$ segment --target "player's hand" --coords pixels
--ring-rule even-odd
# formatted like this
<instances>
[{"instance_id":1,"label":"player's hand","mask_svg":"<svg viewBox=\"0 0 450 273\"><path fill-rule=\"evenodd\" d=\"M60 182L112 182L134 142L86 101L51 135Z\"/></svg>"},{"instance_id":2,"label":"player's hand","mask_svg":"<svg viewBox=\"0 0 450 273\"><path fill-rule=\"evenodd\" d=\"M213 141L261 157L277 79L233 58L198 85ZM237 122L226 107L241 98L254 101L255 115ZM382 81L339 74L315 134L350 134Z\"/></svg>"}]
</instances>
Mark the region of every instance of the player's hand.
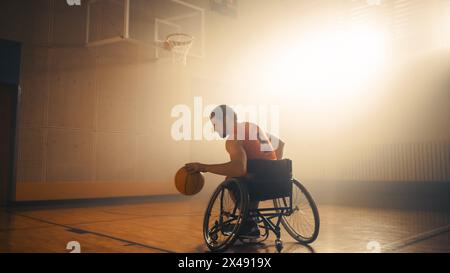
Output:
<instances>
[{"instance_id":1,"label":"player's hand","mask_svg":"<svg viewBox=\"0 0 450 273\"><path fill-rule=\"evenodd\" d=\"M197 163L187 163L189 164L185 164L185 167L188 172L192 174L195 173L203 172L207 172L207 169L205 164Z\"/></svg>"}]
</instances>

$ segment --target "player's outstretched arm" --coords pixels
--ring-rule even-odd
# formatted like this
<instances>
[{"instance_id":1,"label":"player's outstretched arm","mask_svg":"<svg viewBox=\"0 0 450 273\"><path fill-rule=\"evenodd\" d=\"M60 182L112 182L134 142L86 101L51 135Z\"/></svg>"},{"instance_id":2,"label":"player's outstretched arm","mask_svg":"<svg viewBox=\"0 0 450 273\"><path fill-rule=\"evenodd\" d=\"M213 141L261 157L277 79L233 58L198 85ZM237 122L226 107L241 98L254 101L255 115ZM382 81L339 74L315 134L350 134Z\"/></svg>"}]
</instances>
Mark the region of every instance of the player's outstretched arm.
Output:
<instances>
[{"instance_id":1,"label":"player's outstretched arm","mask_svg":"<svg viewBox=\"0 0 450 273\"><path fill-rule=\"evenodd\" d=\"M230 161L226 163L220 164L210 164L192 163L186 164L186 168L189 172L193 173L198 172L208 172L220 175L231 177L238 177L246 175L247 167L247 159L245 151L242 146L241 142L236 140L226 140L226 149L230 157Z\"/></svg>"}]
</instances>

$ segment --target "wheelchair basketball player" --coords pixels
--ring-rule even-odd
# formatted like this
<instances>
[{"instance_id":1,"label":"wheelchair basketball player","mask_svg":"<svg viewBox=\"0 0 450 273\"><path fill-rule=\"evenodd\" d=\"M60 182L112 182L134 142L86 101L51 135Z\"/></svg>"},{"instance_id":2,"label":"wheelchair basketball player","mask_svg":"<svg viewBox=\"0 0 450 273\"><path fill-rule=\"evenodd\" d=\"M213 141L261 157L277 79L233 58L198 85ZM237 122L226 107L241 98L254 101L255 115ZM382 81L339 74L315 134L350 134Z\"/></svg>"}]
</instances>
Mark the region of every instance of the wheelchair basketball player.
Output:
<instances>
[{"instance_id":1,"label":"wheelchair basketball player","mask_svg":"<svg viewBox=\"0 0 450 273\"><path fill-rule=\"evenodd\" d=\"M206 172L226 176L226 179L233 178L244 178L247 173L247 160L259 159L270 160L280 160L283 156L284 142L272 135L262 130L255 124L247 122L239 123L235 111L230 107L226 105L220 105L213 110L210 115L210 119L214 127L215 132L222 138L227 139L225 143L225 148L229 155L231 161L220 164L189 163L184 165L189 173ZM256 223L251 217L242 226L239 236L245 238L253 239L260 237L260 232ZM259 201L251 201L249 204L249 209L257 209L259 205Z\"/></svg>"}]
</instances>

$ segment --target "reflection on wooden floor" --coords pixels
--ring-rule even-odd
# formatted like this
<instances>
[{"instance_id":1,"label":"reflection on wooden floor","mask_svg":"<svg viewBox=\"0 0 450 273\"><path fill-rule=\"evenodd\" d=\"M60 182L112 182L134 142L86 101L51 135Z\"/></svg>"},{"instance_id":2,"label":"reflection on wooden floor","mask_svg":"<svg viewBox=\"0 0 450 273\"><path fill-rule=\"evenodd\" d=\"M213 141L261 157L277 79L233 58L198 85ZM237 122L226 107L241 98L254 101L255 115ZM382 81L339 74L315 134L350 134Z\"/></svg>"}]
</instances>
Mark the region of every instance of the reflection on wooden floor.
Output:
<instances>
[{"instance_id":1,"label":"reflection on wooden floor","mask_svg":"<svg viewBox=\"0 0 450 273\"><path fill-rule=\"evenodd\" d=\"M23 208L10 210L2 209L0 213L0 252L69 252L66 248L67 242L76 241L80 243L82 252L207 252L202 236L202 223L206 200L186 199L172 200L127 204L105 205L95 205L72 207ZM286 232L282 234L284 245L283 252L300 253L323 252L368 252L373 243L379 244L381 251L400 252L450 252L450 213L438 212L392 210L381 209L323 205L319 207L321 219L321 230L317 241L309 246L305 246L295 243ZM228 252L247 252L270 253L275 252L274 238L270 237L263 245L236 245Z\"/></svg>"}]
</instances>

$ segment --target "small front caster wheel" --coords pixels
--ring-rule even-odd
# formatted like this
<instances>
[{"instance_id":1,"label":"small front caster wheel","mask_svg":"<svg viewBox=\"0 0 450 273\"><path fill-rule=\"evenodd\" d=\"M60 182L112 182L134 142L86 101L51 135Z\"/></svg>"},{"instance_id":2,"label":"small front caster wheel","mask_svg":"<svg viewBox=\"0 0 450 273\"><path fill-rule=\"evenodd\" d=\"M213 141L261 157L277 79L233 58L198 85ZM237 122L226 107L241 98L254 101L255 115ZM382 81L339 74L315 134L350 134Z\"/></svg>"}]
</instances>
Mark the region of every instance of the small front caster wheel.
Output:
<instances>
[{"instance_id":1,"label":"small front caster wheel","mask_svg":"<svg viewBox=\"0 0 450 273\"><path fill-rule=\"evenodd\" d=\"M280 239L276 239L275 242L275 246L278 253L280 253L281 252L283 248L283 244L281 240Z\"/></svg>"}]
</instances>

